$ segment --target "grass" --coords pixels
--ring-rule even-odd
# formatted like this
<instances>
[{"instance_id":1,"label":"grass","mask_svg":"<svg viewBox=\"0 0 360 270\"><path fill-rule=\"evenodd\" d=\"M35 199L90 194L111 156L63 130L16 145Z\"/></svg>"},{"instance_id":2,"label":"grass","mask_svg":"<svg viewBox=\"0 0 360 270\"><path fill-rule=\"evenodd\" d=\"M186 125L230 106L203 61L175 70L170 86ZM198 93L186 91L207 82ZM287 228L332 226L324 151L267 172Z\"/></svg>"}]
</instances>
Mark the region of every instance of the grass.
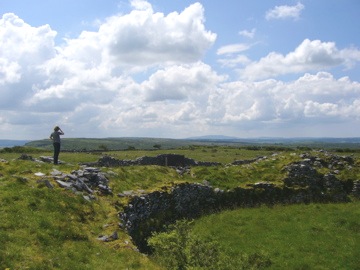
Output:
<instances>
[{"instance_id":1,"label":"grass","mask_svg":"<svg viewBox=\"0 0 360 270\"><path fill-rule=\"evenodd\" d=\"M260 252L267 255L272 263L270 269L359 269L360 257L360 202L345 204L329 204L321 205L317 204L305 205L279 206L270 209L264 206L256 209L242 209L220 213L201 218L195 222L192 233L199 235L202 239L215 238L220 245L222 250L232 258L240 257L244 254L255 254Z\"/></svg>"},{"instance_id":2,"label":"grass","mask_svg":"<svg viewBox=\"0 0 360 270\"><path fill-rule=\"evenodd\" d=\"M40 156L51 156L53 152L39 149L22 148L14 152L8 151L0 152L0 158L9 161L0 163L0 269L73 269L75 264L76 269L128 269L162 269L154 258L140 254L132 244L129 236L118 227L118 212L123 201L116 194L128 190L145 190L149 192L175 183L208 181L214 187L229 189L260 181L268 181L280 185L285 173L282 169L289 163L298 160L300 151L280 152L273 156L275 152L258 148L254 150L224 146L195 146L177 149L146 151L142 150L81 153L61 152L59 159L67 163L58 166L18 159L22 151L36 158ZM230 256L254 255L260 252L268 255L272 262L272 269L357 269L359 253L359 201L346 204L278 206L272 208L240 209L207 216L195 221L194 232L204 239L215 237L220 244L220 249ZM95 201L89 202L69 191L60 188L49 174L55 169L67 173L80 168L79 163L95 162L105 153L119 159L135 159L142 156L155 156L164 153L180 154L196 160L220 162L223 166L209 167L192 167L189 174L179 176L173 168L157 166L134 166L115 168L101 168L103 172L108 172L114 196L104 196ZM341 180L360 179L359 160L351 170L342 170L338 176ZM250 164L237 166L225 165L237 160L253 159L259 156L267 156L267 159ZM119 233L119 239L112 242L102 242L97 239L100 235L111 235L115 230ZM34 173L42 171L54 186L54 190L47 188ZM329 168L322 168L322 173L330 172Z\"/></svg>"},{"instance_id":3,"label":"grass","mask_svg":"<svg viewBox=\"0 0 360 270\"><path fill-rule=\"evenodd\" d=\"M74 269L74 265L78 269L118 269L119 265L127 269L160 269L152 261L137 252L126 234L119 231L119 240L109 243L103 243L97 239L100 235L109 234L118 230L117 223L117 215L112 198L103 198L94 202L88 202L81 197L60 188L49 189L35 179L32 173L38 170L47 172L53 165L45 164L35 166L33 162L16 160L10 163L0 164L0 173L7 176L0 178L0 239L0 269ZM56 169L66 169L66 166L60 166Z\"/></svg>"}]
</instances>

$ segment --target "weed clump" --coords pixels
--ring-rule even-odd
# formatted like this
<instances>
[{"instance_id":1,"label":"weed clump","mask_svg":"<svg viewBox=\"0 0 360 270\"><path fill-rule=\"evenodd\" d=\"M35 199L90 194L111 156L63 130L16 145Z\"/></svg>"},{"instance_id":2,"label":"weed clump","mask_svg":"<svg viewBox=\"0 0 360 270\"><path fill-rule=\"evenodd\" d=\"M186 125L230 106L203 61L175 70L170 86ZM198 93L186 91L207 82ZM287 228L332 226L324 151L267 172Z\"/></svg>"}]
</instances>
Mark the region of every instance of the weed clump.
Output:
<instances>
[{"instance_id":1,"label":"weed clump","mask_svg":"<svg viewBox=\"0 0 360 270\"><path fill-rule=\"evenodd\" d=\"M234 258L225 253L221 250L220 245L215 239L205 239L198 236L191 232L193 221L181 220L167 227L166 232L156 233L148 240L149 245L153 251L152 257L167 269L175 269L179 270L188 269L204 269L215 270L238 269L263 269L272 266L270 258L263 252L256 252L252 254L244 254Z\"/></svg>"}]
</instances>

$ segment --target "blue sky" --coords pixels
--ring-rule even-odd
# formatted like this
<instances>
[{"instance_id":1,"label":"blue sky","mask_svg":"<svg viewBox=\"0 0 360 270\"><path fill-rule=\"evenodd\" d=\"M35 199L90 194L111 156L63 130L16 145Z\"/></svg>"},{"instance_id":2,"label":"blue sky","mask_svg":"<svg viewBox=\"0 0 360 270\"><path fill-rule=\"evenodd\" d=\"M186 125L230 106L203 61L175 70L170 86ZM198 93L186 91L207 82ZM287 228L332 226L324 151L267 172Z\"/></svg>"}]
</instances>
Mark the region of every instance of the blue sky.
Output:
<instances>
[{"instance_id":1,"label":"blue sky","mask_svg":"<svg viewBox=\"0 0 360 270\"><path fill-rule=\"evenodd\" d=\"M75 1L13 0L0 3L0 135L0 139L40 139L48 137L54 125L60 125L68 137L112 137L135 136L181 138L213 134L243 137L275 136L280 137L345 137L360 136L360 29L360 2L356 0L250 1L198 1L121 1L109 0Z\"/></svg>"}]
</instances>

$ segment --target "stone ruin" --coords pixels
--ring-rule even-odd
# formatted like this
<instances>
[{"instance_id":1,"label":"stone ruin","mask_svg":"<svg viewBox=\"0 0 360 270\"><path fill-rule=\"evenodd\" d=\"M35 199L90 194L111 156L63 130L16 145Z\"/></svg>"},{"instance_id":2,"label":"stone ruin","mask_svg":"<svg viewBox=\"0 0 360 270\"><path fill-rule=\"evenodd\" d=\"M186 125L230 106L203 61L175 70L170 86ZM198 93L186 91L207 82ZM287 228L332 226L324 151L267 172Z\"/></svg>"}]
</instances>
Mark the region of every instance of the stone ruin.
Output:
<instances>
[{"instance_id":1,"label":"stone ruin","mask_svg":"<svg viewBox=\"0 0 360 270\"><path fill-rule=\"evenodd\" d=\"M49 180L49 177L53 178L56 183L61 187L69 190L77 194L83 195L84 199L89 200L95 200L97 195L112 195L112 191L109 185L109 180L106 174L101 172L99 168L84 166L82 166L82 169L77 170L73 170L70 174L64 173L56 169L53 169L49 176L43 173L39 172L35 173L36 176L41 177L41 179L37 181L39 184L43 184L49 188L53 188L54 187ZM38 159L33 157L26 154L22 154L18 159L23 160L28 160L36 162L53 163L53 157L40 156ZM60 164L65 162L59 162Z\"/></svg>"},{"instance_id":2,"label":"stone ruin","mask_svg":"<svg viewBox=\"0 0 360 270\"><path fill-rule=\"evenodd\" d=\"M268 182L260 182L253 184L249 184L244 188L239 187L232 190L223 190L211 187L208 182L198 183L184 183L161 189L152 193L128 191L118 194L119 197L128 197L129 201L119 214L121 228L127 231L141 252L149 252L146 239L155 231L161 230L164 226L172 223L179 219L190 219L199 217L204 214L240 207L254 207L263 204L271 205L276 204L289 204L318 202L322 203L335 202L346 202L350 201L349 194L360 199L360 180L340 181L337 177L341 170L351 170L355 163L354 159L350 156L340 156L328 154L326 159L306 154L301 154L301 161L291 163L284 167L286 174L281 187ZM143 157L133 160L121 160L108 156L104 156L95 163L87 164L80 170L74 171L69 174L64 174L55 170L51 173L57 183L62 187L81 194L88 200L95 199L95 194L104 195L113 194L108 185L109 181L105 174L94 166L116 167L121 166L146 165L173 166L177 169L192 166L217 166L222 164L209 162L199 162L180 155L166 154L153 157ZM266 156L254 159L241 161L234 161L231 165L236 166L248 164L266 159ZM331 173L323 174L316 170L325 167L331 169ZM39 162L52 162L51 159L41 157ZM34 160L24 155L21 159ZM107 241L115 237L110 236L102 241Z\"/></svg>"},{"instance_id":3,"label":"stone ruin","mask_svg":"<svg viewBox=\"0 0 360 270\"><path fill-rule=\"evenodd\" d=\"M357 198L360 199L360 180L355 180L353 184L352 195Z\"/></svg>"},{"instance_id":4,"label":"stone ruin","mask_svg":"<svg viewBox=\"0 0 360 270\"><path fill-rule=\"evenodd\" d=\"M261 182L250 184L245 188L237 188L225 191L218 188L211 187L208 182L201 183L184 183L169 187L147 194L137 194L129 191L119 194L120 197L129 197L130 201L119 214L122 228L128 232L141 252L146 253L150 251L147 245L147 239L153 232L162 230L164 225L168 225L180 219L193 219L205 214L212 213L226 209L232 209L240 207L253 207L261 205L311 203L350 202L349 194L360 199L360 181L341 181L335 176L343 169L351 169L354 164L353 157L330 156L327 160L305 154L301 156L302 160L288 165L284 168L286 175L281 186L266 182ZM332 169L332 173L321 174L316 168L326 167ZM243 165L258 161L259 158L237 163Z\"/></svg>"},{"instance_id":5,"label":"stone ruin","mask_svg":"<svg viewBox=\"0 0 360 270\"><path fill-rule=\"evenodd\" d=\"M213 162L195 161L194 159L188 158L183 155L175 154L161 154L154 157L144 156L138 158L134 160L122 160L109 156L104 156L100 158L97 162L93 163L86 163L86 165L94 166L109 167L131 166L138 165L150 165L167 166L176 167L199 166L217 166L222 164L217 162Z\"/></svg>"},{"instance_id":6,"label":"stone ruin","mask_svg":"<svg viewBox=\"0 0 360 270\"><path fill-rule=\"evenodd\" d=\"M73 171L69 174L64 174L56 170L53 174L54 179L59 185L59 186L64 188L69 189L76 193L79 192L85 192L84 198L88 200L91 199L95 199L95 194L104 195L112 195L112 191L108 184L109 184L109 180L106 175L100 171L100 169L92 167L85 167L82 169Z\"/></svg>"}]
</instances>

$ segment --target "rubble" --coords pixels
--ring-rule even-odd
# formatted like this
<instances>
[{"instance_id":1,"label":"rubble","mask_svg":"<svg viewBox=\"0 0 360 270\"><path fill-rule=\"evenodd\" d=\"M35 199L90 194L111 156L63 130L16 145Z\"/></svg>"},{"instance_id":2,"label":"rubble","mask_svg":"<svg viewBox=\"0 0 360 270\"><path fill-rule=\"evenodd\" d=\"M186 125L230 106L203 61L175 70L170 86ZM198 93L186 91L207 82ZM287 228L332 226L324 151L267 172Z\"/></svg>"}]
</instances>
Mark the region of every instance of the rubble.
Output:
<instances>
[{"instance_id":1,"label":"rubble","mask_svg":"<svg viewBox=\"0 0 360 270\"><path fill-rule=\"evenodd\" d=\"M109 180L104 173L101 172L100 169L91 167L83 167L83 169L75 170L68 174L62 172L54 168L50 174L58 185L62 188L70 190L75 193L79 193L83 194L84 199L88 200L92 200L96 199L95 195L112 195L112 191L108 184ZM42 183L46 186L52 190L53 186L48 179L47 175L41 172L38 172L33 175L35 175L43 178L37 181L38 183Z\"/></svg>"}]
</instances>

